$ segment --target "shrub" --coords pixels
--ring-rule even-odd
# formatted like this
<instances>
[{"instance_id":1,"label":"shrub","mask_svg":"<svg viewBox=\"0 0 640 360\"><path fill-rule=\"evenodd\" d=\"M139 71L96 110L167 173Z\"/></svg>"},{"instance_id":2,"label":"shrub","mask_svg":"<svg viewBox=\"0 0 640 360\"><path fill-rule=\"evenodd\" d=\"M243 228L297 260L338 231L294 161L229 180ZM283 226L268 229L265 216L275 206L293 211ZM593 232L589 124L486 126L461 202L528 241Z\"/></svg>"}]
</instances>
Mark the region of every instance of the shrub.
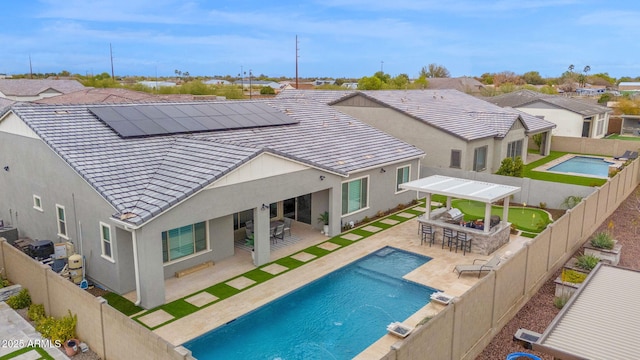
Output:
<instances>
[{"instance_id":1,"label":"shrub","mask_svg":"<svg viewBox=\"0 0 640 360\"><path fill-rule=\"evenodd\" d=\"M273 95L275 94L275 90L272 87L268 86L263 86L260 90L260 94L263 95Z\"/></svg>"},{"instance_id":2,"label":"shrub","mask_svg":"<svg viewBox=\"0 0 640 360\"><path fill-rule=\"evenodd\" d=\"M76 337L75 329L77 322L77 316L68 311L68 315L58 319L51 317L42 318L36 327L36 331L40 332L44 338L48 338L57 343L63 343L68 340Z\"/></svg>"},{"instance_id":3,"label":"shrub","mask_svg":"<svg viewBox=\"0 0 640 360\"><path fill-rule=\"evenodd\" d=\"M561 205L562 206L564 206L569 209L574 207L579 204L582 200L583 198L580 196L575 196L571 195L573 196L568 196L566 197Z\"/></svg>"},{"instance_id":4,"label":"shrub","mask_svg":"<svg viewBox=\"0 0 640 360\"><path fill-rule=\"evenodd\" d=\"M547 207L547 203L545 202L540 202L539 204L539 208L542 209L546 209Z\"/></svg>"},{"instance_id":5,"label":"shrub","mask_svg":"<svg viewBox=\"0 0 640 360\"><path fill-rule=\"evenodd\" d=\"M555 297L554 300L554 306L559 309L562 309L567 302L568 302L569 298L568 296L562 296L558 297Z\"/></svg>"},{"instance_id":6,"label":"shrub","mask_svg":"<svg viewBox=\"0 0 640 360\"><path fill-rule=\"evenodd\" d=\"M573 270L568 269L564 269L562 272L561 277L561 281L564 282L568 282L578 284L583 283L587 276L587 274Z\"/></svg>"},{"instance_id":7,"label":"shrub","mask_svg":"<svg viewBox=\"0 0 640 360\"><path fill-rule=\"evenodd\" d=\"M31 303L31 299L27 288L23 288L19 293L8 298L6 302L11 308L16 309L23 309L28 307Z\"/></svg>"},{"instance_id":8,"label":"shrub","mask_svg":"<svg viewBox=\"0 0 640 360\"><path fill-rule=\"evenodd\" d=\"M610 234L609 234L605 232L602 232L598 233L592 238L590 242L592 246L597 248L611 250L614 246L614 242Z\"/></svg>"},{"instance_id":9,"label":"shrub","mask_svg":"<svg viewBox=\"0 0 640 360\"><path fill-rule=\"evenodd\" d=\"M27 312L27 315L30 320L36 322L36 323L40 322L40 320L46 317L44 305L42 304L31 304Z\"/></svg>"},{"instance_id":10,"label":"shrub","mask_svg":"<svg viewBox=\"0 0 640 360\"><path fill-rule=\"evenodd\" d=\"M575 265L580 268L585 270L590 271L597 265L600 260L597 256L584 254L577 257Z\"/></svg>"}]
</instances>

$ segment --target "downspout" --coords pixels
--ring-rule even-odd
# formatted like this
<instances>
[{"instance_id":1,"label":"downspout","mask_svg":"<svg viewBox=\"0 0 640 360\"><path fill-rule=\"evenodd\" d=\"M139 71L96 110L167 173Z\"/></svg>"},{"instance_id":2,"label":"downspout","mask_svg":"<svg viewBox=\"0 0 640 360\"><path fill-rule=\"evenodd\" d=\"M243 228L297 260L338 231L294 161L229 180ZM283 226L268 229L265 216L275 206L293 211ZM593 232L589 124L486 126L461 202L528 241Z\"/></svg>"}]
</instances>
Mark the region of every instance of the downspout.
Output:
<instances>
[{"instance_id":1,"label":"downspout","mask_svg":"<svg viewBox=\"0 0 640 360\"><path fill-rule=\"evenodd\" d=\"M139 306L141 302L140 291L140 283L139 268L137 246L137 242L136 229L131 229L132 239L133 250L134 264L134 272L136 287L136 297L135 306Z\"/></svg>"}]
</instances>

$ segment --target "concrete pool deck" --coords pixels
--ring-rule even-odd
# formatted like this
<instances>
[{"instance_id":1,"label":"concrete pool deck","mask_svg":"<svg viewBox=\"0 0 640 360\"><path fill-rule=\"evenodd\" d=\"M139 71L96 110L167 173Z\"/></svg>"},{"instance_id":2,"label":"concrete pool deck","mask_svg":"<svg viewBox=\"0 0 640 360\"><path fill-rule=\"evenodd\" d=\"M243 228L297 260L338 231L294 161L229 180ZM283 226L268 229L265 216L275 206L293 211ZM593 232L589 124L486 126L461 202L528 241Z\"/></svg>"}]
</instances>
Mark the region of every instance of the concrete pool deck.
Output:
<instances>
[{"instance_id":1,"label":"concrete pool deck","mask_svg":"<svg viewBox=\"0 0 640 360\"><path fill-rule=\"evenodd\" d=\"M466 275L459 278L453 271L454 265L470 263L477 258L485 259L489 257L475 254L464 255L441 248L439 237L434 246L420 245L417 220L415 218L380 232L343 249L335 249L332 253L276 277L242 292L154 330L155 333L174 345L179 345L205 333L300 287L345 265L386 246L391 246L432 257L431 261L406 275L406 279L432 287L454 296L460 296L475 284L478 280L477 276ZM358 356L364 358L379 357L388 352L389 347L399 339L390 335L385 335ZM407 319L397 319L410 326L414 326L424 318L436 314L443 309L444 305L429 303ZM527 238L512 236L510 242L496 252L502 254L509 250L513 252L523 245Z\"/></svg>"}]
</instances>

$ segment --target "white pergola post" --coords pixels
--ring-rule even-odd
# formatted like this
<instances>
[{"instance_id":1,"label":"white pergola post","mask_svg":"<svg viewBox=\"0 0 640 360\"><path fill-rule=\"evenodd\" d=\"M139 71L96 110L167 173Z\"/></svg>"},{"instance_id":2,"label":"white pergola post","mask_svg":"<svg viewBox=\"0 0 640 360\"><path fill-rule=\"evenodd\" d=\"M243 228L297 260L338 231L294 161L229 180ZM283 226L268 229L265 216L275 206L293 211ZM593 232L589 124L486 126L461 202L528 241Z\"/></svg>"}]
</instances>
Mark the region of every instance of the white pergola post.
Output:
<instances>
[{"instance_id":1,"label":"white pergola post","mask_svg":"<svg viewBox=\"0 0 640 360\"><path fill-rule=\"evenodd\" d=\"M431 204L430 206L431 200L431 193L426 193L426 207L425 205L426 210L425 211L426 219L430 219L430 215L431 209L430 210Z\"/></svg>"},{"instance_id":2,"label":"white pergola post","mask_svg":"<svg viewBox=\"0 0 640 360\"><path fill-rule=\"evenodd\" d=\"M508 222L508 217L509 203L510 197L506 197L504 198L503 207L503 216L501 220L505 222Z\"/></svg>"},{"instance_id":3,"label":"white pergola post","mask_svg":"<svg viewBox=\"0 0 640 360\"><path fill-rule=\"evenodd\" d=\"M485 202L485 211L484 222L483 231L484 233L488 233L490 229L490 225L491 209L492 206L491 203L487 202L486 204Z\"/></svg>"}]
</instances>

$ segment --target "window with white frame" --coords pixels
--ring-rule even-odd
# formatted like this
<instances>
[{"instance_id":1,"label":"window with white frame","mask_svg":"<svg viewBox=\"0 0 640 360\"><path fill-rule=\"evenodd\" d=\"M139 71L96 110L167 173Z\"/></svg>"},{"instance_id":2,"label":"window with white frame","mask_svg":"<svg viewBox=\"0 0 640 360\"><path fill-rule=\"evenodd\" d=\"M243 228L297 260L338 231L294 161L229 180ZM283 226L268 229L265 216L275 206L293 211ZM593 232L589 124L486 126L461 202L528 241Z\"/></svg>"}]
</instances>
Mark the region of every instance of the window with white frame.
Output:
<instances>
[{"instance_id":1,"label":"window with white frame","mask_svg":"<svg viewBox=\"0 0 640 360\"><path fill-rule=\"evenodd\" d=\"M41 198L39 196L35 195L33 195L33 208L39 211L43 211Z\"/></svg>"},{"instance_id":2,"label":"window with white frame","mask_svg":"<svg viewBox=\"0 0 640 360\"><path fill-rule=\"evenodd\" d=\"M57 221L58 231L58 235L66 239L68 235L67 232L66 217L65 210L64 206L56 204Z\"/></svg>"},{"instance_id":3,"label":"window with white frame","mask_svg":"<svg viewBox=\"0 0 640 360\"><path fill-rule=\"evenodd\" d=\"M342 215L349 214L365 208L368 206L368 177L364 177L357 179L342 183Z\"/></svg>"},{"instance_id":4,"label":"window with white frame","mask_svg":"<svg viewBox=\"0 0 640 360\"><path fill-rule=\"evenodd\" d=\"M456 150L454 148L451 152L450 167L452 168L456 168L460 169L461 167L461 150Z\"/></svg>"},{"instance_id":5,"label":"window with white frame","mask_svg":"<svg viewBox=\"0 0 640 360\"><path fill-rule=\"evenodd\" d=\"M474 150L474 156L473 171L482 171L486 170L487 158L487 154L488 146L484 145L486 146L479 147Z\"/></svg>"},{"instance_id":6,"label":"window with white frame","mask_svg":"<svg viewBox=\"0 0 640 360\"><path fill-rule=\"evenodd\" d=\"M107 258L113 260L112 251L111 229L110 225L100 222L100 232L101 240L102 256Z\"/></svg>"},{"instance_id":7,"label":"window with white frame","mask_svg":"<svg viewBox=\"0 0 640 360\"><path fill-rule=\"evenodd\" d=\"M170 262L181 258L207 249L206 228L206 221L177 228L162 232L162 240L163 262Z\"/></svg>"},{"instance_id":8,"label":"window with white frame","mask_svg":"<svg viewBox=\"0 0 640 360\"><path fill-rule=\"evenodd\" d=\"M595 135L603 135L604 133L604 125L605 121L603 120L599 120L597 123L597 134Z\"/></svg>"},{"instance_id":9,"label":"window with white frame","mask_svg":"<svg viewBox=\"0 0 640 360\"><path fill-rule=\"evenodd\" d=\"M509 157L515 160L515 158L519 156L522 157L522 150L523 140L516 140L518 141L509 142L507 145L507 152L506 157Z\"/></svg>"},{"instance_id":10,"label":"window with white frame","mask_svg":"<svg viewBox=\"0 0 640 360\"><path fill-rule=\"evenodd\" d=\"M410 178L410 165L406 165L408 166L399 167L397 168L396 187L396 192L406 191L405 190L400 188L400 184L402 184L408 182Z\"/></svg>"}]
</instances>

